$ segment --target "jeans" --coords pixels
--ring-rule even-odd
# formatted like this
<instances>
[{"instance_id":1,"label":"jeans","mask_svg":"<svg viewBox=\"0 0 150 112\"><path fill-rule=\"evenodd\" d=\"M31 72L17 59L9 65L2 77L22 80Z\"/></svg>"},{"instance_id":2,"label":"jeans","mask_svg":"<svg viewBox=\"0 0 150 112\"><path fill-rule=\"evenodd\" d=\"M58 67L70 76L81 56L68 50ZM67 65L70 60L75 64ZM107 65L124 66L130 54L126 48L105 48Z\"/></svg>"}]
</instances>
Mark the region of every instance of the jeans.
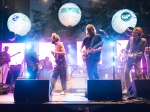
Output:
<instances>
[{"instance_id":1,"label":"jeans","mask_svg":"<svg viewBox=\"0 0 150 112\"><path fill-rule=\"evenodd\" d=\"M99 79L98 71L97 64L98 66L98 62L97 61L93 61L87 60L86 63L87 70L88 78L91 80L95 79Z\"/></svg>"},{"instance_id":2,"label":"jeans","mask_svg":"<svg viewBox=\"0 0 150 112\"><path fill-rule=\"evenodd\" d=\"M62 61L58 67L58 65L54 67L54 69L51 80L52 90L54 89L56 82L59 76L60 76L61 84L63 92L64 91L68 88L66 86L68 85L66 84L67 78L67 72L66 61Z\"/></svg>"},{"instance_id":3,"label":"jeans","mask_svg":"<svg viewBox=\"0 0 150 112\"><path fill-rule=\"evenodd\" d=\"M141 63L141 61L142 60L138 61L133 64L133 63L128 61L126 64L125 69L124 76L125 74L125 84L126 88L129 88L130 84L130 80L129 73L132 67L134 66L136 79L141 79L142 77L141 78L142 74Z\"/></svg>"}]
</instances>

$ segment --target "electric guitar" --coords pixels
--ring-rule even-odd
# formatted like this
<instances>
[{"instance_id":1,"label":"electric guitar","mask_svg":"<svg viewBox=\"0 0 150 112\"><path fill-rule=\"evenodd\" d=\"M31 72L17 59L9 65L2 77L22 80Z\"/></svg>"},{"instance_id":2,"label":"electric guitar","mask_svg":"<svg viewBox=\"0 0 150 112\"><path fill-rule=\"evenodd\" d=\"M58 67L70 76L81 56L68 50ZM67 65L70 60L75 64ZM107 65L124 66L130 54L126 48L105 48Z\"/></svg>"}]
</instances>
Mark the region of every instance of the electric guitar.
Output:
<instances>
[{"instance_id":1,"label":"electric guitar","mask_svg":"<svg viewBox=\"0 0 150 112\"><path fill-rule=\"evenodd\" d=\"M5 55L2 51L0 54L0 66L5 65L3 64L7 63L7 61L9 57L6 56L6 53ZM20 53L22 52L18 52L10 56L10 58Z\"/></svg>"},{"instance_id":2,"label":"electric guitar","mask_svg":"<svg viewBox=\"0 0 150 112\"><path fill-rule=\"evenodd\" d=\"M97 48L102 45L103 45L104 42L100 42L93 47L88 48L88 49L83 51L82 56L83 61L86 61L88 57L89 58L90 58L90 54L92 54L93 50Z\"/></svg>"},{"instance_id":3,"label":"electric guitar","mask_svg":"<svg viewBox=\"0 0 150 112\"><path fill-rule=\"evenodd\" d=\"M129 51L128 50L127 60L130 62L134 63L136 61L137 53L132 53Z\"/></svg>"}]
</instances>

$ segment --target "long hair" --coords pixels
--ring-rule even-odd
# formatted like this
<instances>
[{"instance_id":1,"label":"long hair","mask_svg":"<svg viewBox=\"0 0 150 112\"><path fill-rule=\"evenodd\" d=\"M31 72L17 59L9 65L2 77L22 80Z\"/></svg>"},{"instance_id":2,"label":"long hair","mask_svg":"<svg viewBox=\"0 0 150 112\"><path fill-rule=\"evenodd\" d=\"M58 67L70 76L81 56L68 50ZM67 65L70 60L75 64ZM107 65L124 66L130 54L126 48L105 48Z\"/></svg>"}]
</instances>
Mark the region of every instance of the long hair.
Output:
<instances>
[{"instance_id":1,"label":"long hair","mask_svg":"<svg viewBox=\"0 0 150 112\"><path fill-rule=\"evenodd\" d=\"M94 26L92 24L88 24L86 27L86 35L88 35L87 29L88 30L89 29L94 30L94 34L96 34L96 30Z\"/></svg>"},{"instance_id":2,"label":"long hair","mask_svg":"<svg viewBox=\"0 0 150 112\"><path fill-rule=\"evenodd\" d=\"M59 35L55 34L57 33L52 33L51 39L52 37L56 42L60 41L60 39Z\"/></svg>"}]
</instances>

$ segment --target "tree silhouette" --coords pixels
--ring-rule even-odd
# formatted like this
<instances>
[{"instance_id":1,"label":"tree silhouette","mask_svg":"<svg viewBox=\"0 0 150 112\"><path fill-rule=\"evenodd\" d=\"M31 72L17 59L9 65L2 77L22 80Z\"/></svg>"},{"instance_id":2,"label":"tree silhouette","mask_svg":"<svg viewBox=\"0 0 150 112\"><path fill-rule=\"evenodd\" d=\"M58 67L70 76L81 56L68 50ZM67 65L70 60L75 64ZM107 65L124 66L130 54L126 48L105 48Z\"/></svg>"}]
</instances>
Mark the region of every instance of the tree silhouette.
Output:
<instances>
[{"instance_id":1,"label":"tree silhouette","mask_svg":"<svg viewBox=\"0 0 150 112\"><path fill-rule=\"evenodd\" d=\"M67 27L61 24L58 17L58 12L60 8L63 4L68 2L68 0L62 0L60 3L59 0L57 0L50 5L48 9L48 13L47 14L43 14L42 12L34 10L32 10L33 16L33 25L34 23L33 29L38 30L36 31L40 32L43 37L48 37L46 36L48 33L49 37L51 33L54 32L58 33L60 36L68 39L72 38L76 38L75 39L79 37L80 36L76 34L81 34L83 31L83 27L82 27L84 23L83 21L84 16L83 15L79 24L73 27ZM84 10L82 6L78 5L82 11Z\"/></svg>"},{"instance_id":2,"label":"tree silhouette","mask_svg":"<svg viewBox=\"0 0 150 112\"><path fill-rule=\"evenodd\" d=\"M102 29L106 31L109 35L114 37L117 39L123 39L121 38L125 35L123 34L119 34L112 29L111 22L113 16L118 10L125 9L129 9L133 11L136 14L137 18L137 26L139 26L143 28L144 30L144 32L149 32L148 31L147 27L150 26L150 1L136 0L129 0L131 1L125 0L106 0L92 1L92 0L88 3L88 7L84 7L78 4L77 4L80 8L82 12L82 16L80 21L77 25L73 27L69 27L63 26L60 22L58 18L58 12L60 7L64 4L68 2L68 0L55 0L49 7L47 15L39 11L33 10L32 9L33 17L33 29L36 29L42 36L47 35L47 33L45 34L45 32L50 32L48 34L49 35L53 32L54 32L58 33L61 37L65 38L70 39L74 38L75 40L77 39L81 40L84 38L85 34L84 35L86 25L88 24L92 24L96 27L97 31L100 29Z\"/></svg>"}]
</instances>

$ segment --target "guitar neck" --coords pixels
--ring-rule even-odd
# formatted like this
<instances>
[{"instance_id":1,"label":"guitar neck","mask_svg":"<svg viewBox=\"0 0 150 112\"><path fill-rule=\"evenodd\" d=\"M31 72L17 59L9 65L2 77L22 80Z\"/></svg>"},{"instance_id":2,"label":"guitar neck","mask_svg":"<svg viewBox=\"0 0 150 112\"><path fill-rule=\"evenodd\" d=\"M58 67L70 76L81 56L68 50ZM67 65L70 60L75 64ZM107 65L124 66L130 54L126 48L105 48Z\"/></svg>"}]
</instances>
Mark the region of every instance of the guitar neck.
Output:
<instances>
[{"instance_id":1,"label":"guitar neck","mask_svg":"<svg viewBox=\"0 0 150 112\"><path fill-rule=\"evenodd\" d=\"M10 56L11 57L12 57L20 53L20 52L17 53Z\"/></svg>"},{"instance_id":2,"label":"guitar neck","mask_svg":"<svg viewBox=\"0 0 150 112\"><path fill-rule=\"evenodd\" d=\"M104 43L105 42L100 42L94 46L93 49L95 49Z\"/></svg>"}]
</instances>

